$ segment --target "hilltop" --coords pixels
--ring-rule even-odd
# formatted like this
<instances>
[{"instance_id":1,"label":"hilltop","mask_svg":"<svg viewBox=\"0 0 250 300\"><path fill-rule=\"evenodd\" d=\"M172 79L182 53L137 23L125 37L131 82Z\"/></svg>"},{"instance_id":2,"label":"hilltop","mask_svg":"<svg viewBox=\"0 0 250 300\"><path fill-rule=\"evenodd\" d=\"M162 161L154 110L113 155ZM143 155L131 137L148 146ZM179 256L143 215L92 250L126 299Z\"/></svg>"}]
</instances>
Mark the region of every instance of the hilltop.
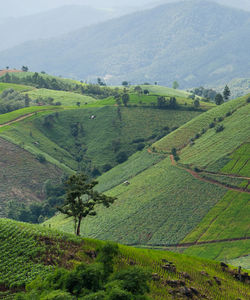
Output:
<instances>
[{"instance_id":1,"label":"hilltop","mask_svg":"<svg viewBox=\"0 0 250 300\"><path fill-rule=\"evenodd\" d=\"M0 59L13 66L26 65L33 69L46 71L55 74L92 81L98 77L109 78L108 83L119 84L124 80L135 82L152 82L157 81L163 85L171 85L174 80L178 80L182 88L209 84L221 84L238 77L250 77L248 60L249 39L245 38L250 35L249 31L250 13L220 5L207 1L196 0L168 4L151 9L138 12L99 24L78 30L62 37L27 43L0 53ZM56 49L62 49L59 54Z\"/></svg>"},{"instance_id":2,"label":"hilltop","mask_svg":"<svg viewBox=\"0 0 250 300\"><path fill-rule=\"evenodd\" d=\"M85 262L89 265L94 265L100 251L100 247L103 247L106 243L96 240L77 238L72 235L44 228L43 226L20 223L5 219L0 219L0 240L2 240L0 251L1 258L0 265L0 297L8 299L12 299L13 293L19 291L23 291L25 284L29 283L37 277L44 278L48 275L53 273L56 266L70 270L81 262ZM215 262L186 256L165 251L145 250L119 245L120 252L115 260L115 270L118 271L126 269L132 269L139 266L146 270L151 270L153 280L149 283L150 289L149 297L153 299L172 299L174 293L179 299L183 299L189 294L194 299L234 299L239 296L242 299L247 299L250 291L248 285L240 282L232 276L238 272L236 270L228 269ZM95 273L92 268L92 279Z\"/></svg>"}]
</instances>

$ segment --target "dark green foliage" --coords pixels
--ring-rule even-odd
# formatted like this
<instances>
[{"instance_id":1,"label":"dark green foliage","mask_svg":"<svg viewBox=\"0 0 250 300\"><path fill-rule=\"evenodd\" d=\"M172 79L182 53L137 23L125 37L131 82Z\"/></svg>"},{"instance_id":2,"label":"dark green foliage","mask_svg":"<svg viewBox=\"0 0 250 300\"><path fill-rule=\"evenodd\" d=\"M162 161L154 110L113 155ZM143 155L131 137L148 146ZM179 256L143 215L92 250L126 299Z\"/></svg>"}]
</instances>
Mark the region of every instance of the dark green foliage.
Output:
<instances>
[{"instance_id":1,"label":"dark green foliage","mask_svg":"<svg viewBox=\"0 0 250 300\"><path fill-rule=\"evenodd\" d=\"M122 101L125 107L126 106L127 106L128 103L130 99L130 97L128 93L124 93L122 96Z\"/></svg>"},{"instance_id":2,"label":"dark green foliage","mask_svg":"<svg viewBox=\"0 0 250 300\"><path fill-rule=\"evenodd\" d=\"M223 125L218 125L215 129L216 133L223 131L225 129Z\"/></svg>"},{"instance_id":3,"label":"dark green foliage","mask_svg":"<svg viewBox=\"0 0 250 300\"><path fill-rule=\"evenodd\" d=\"M194 107L197 108L200 106L200 103L198 99L195 99L193 105L194 103Z\"/></svg>"},{"instance_id":4,"label":"dark green foliage","mask_svg":"<svg viewBox=\"0 0 250 300\"><path fill-rule=\"evenodd\" d=\"M135 267L128 269L123 270L119 272L114 275L113 279L122 281L122 287L133 294L138 295L142 295L148 292L149 292L149 288L147 282L148 281L150 280L151 274L148 270L139 268L140 267L135 266Z\"/></svg>"},{"instance_id":5,"label":"dark green foliage","mask_svg":"<svg viewBox=\"0 0 250 300\"><path fill-rule=\"evenodd\" d=\"M140 151L144 149L145 145L144 143L139 143L137 146L137 150Z\"/></svg>"},{"instance_id":6,"label":"dark green foliage","mask_svg":"<svg viewBox=\"0 0 250 300\"><path fill-rule=\"evenodd\" d=\"M119 254L119 250L118 245L114 243L108 242L103 247L99 249L98 261L102 263L103 264L104 274L105 278L107 278L113 271L114 258Z\"/></svg>"},{"instance_id":7,"label":"dark green foliage","mask_svg":"<svg viewBox=\"0 0 250 300\"><path fill-rule=\"evenodd\" d=\"M23 93L18 92L11 88L9 89L4 90L0 96L0 114L8 113L9 112L23 108L29 106L30 100L27 94L25 95L21 94Z\"/></svg>"},{"instance_id":8,"label":"dark green foliage","mask_svg":"<svg viewBox=\"0 0 250 300\"><path fill-rule=\"evenodd\" d=\"M116 158L116 159L118 163L122 163L126 161L128 158L127 153L123 151L121 152L119 152Z\"/></svg>"},{"instance_id":9,"label":"dark green foliage","mask_svg":"<svg viewBox=\"0 0 250 300\"><path fill-rule=\"evenodd\" d=\"M209 128L211 128L215 127L215 123L213 122L212 122L209 124Z\"/></svg>"},{"instance_id":10,"label":"dark green foliage","mask_svg":"<svg viewBox=\"0 0 250 300\"><path fill-rule=\"evenodd\" d=\"M247 103L250 103L250 98L249 96L246 100Z\"/></svg>"},{"instance_id":11,"label":"dark green foliage","mask_svg":"<svg viewBox=\"0 0 250 300\"><path fill-rule=\"evenodd\" d=\"M36 155L37 160L41 163L45 163L46 161L46 159L44 155L39 153L39 154Z\"/></svg>"},{"instance_id":12,"label":"dark green foliage","mask_svg":"<svg viewBox=\"0 0 250 300\"><path fill-rule=\"evenodd\" d=\"M131 267L115 272L113 267L115 257L117 257L119 253L118 245L113 243L107 243L98 249L98 253L97 262L90 264L80 263L74 270L70 271L61 268L57 268L54 272L50 274L45 278L38 277L26 286L26 293L20 293L15 296L15 300L31 300L54 299L61 300L74 299L97 300L102 300L106 299L119 300L148 299L143 295L149 292L149 287L147 281L151 281L151 272L139 267Z\"/></svg>"},{"instance_id":13,"label":"dark green foliage","mask_svg":"<svg viewBox=\"0 0 250 300\"><path fill-rule=\"evenodd\" d=\"M157 107L161 109L178 109L179 107L179 106L175 97L170 97L170 99L165 99L167 98L163 96L159 96L158 98L157 96Z\"/></svg>"},{"instance_id":14,"label":"dark green foliage","mask_svg":"<svg viewBox=\"0 0 250 300\"><path fill-rule=\"evenodd\" d=\"M89 215L94 216L96 215L95 208L96 204L102 204L106 207L109 207L117 198L107 196L94 191L94 187L99 183L96 181L89 181L85 174L81 174L71 175L65 183L66 197L65 202L62 206L57 209L68 217L72 217L74 219L75 233L76 235L80 235L80 228L82 219Z\"/></svg>"},{"instance_id":15,"label":"dark green foliage","mask_svg":"<svg viewBox=\"0 0 250 300\"><path fill-rule=\"evenodd\" d=\"M57 210L57 206L63 205L65 191L63 183L57 184L52 184L51 180L47 180L44 185L43 189L46 195L46 199L41 203L33 203L29 205L25 206L24 204L16 203L12 201L9 202L7 208L7 217L15 220L32 223L41 223L55 214Z\"/></svg>"},{"instance_id":16,"label":"dark green foliage","mask_svg":"<svg viewBox=\"0 0 250 300\"><path fill-rule=\"evenodd\" d=\"M215 100L216 105L220 105L224 102L223 97L219 92L217 95L216 93Z\"/></svg>"},{"instance_id":17,"label":"dark green foliage","mask_svg":"<svg viewBox=\"0 0 250 300\"><path fill-rule=\"evenodd\" d=\"M231 92L228 86L226 85L223 91L223 97L226 102L229 98L231 94Z\"/></svg>"},{"instance_id":18,"label":"dark green foliage","mask_svg":"<svg viewBox=\"0 0 250 300\"><path fill-rule=\"evenodd\" d=\"M193 94L210 100L214 101L216 94L217 94L215 90L211 89L207 89L203 87L198 87L200 88L196 88L192 90L191 89L191 93L193 93Z\"/></svg>"}]
</instances>

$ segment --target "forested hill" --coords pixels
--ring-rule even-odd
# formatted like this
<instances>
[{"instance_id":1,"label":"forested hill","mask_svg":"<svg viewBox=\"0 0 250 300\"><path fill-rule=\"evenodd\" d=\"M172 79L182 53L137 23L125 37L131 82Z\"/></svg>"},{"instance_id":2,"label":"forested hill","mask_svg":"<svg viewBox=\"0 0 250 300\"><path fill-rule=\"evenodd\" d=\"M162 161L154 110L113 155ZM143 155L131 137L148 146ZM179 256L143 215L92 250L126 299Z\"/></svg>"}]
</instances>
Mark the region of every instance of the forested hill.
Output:
<instances>
[{"instance_id":1,"label":"forested hill","mask_svg":"<svg viewBox=\"0 0 250 300\"><path fill-rule=\"evenodd\" d=\"M28 65L31 69L42 70L55 74L74 77L81 79L94 79L98 76L110 78L108 82L116 84L124 80L140 82L147 81L153 82L158 80L160 84L169 84L176 80L180 82L182 88L207 84L225 84L225 82L237 77L250 77L249 59L250 35L250 13L216 4L217 3L201 0L191 0L182 2L166 4L152 9L139 12L76 31L59 38L27 43L0 53L0 60L12 66Z\"/></svg>"}]
</instances>

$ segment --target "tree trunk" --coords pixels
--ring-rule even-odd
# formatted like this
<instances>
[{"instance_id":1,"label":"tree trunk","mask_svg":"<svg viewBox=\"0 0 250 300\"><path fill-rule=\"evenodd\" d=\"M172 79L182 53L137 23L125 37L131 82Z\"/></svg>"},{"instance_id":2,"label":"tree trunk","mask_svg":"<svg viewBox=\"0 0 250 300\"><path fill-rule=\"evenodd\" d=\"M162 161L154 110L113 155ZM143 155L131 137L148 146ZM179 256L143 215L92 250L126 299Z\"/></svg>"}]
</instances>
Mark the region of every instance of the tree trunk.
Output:
<instances>
[{"instance_id":1,"label":"tree trunk","mask_svg":"<svg viewBox=\"0 0 250 300\"><path fill-rule=\"evenodd\" d=\"M79 236L80 236L80 229L82 218L83 217L79 217L77 227L76 235Z\"/></svg>"}]
</instances>

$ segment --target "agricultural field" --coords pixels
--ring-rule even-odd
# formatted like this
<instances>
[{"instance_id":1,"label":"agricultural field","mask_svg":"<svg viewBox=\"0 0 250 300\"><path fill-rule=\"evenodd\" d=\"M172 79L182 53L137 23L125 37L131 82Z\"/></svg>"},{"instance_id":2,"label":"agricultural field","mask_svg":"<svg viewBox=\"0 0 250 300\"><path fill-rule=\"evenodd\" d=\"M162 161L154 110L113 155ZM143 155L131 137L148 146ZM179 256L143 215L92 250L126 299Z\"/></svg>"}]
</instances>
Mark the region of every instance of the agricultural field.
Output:
<instances>
[{"instance_id":1,"label":"agricultural field","mask_svg":"<svg viewBox=\"0 0 250 300\"><path fill-rule=\"evenodd\" d=\"M63 267L71 270L75 264L81 261L90 264L94 263L95 259L91 258L86 254L94 251L105 243L100 241L87 239L77 238L72 235L49 229L47 229L40 225L33 225L16 222L5 219L0 219L0 240L4 241L0 244L0 280L1 284L0 291L0 297L5 297L10 299L14 292L23 289L24 285L30 282L39 275L43 277L53 272L55 266ZM140 249L119 245L119 254L115 261L115 269L127 268L132 261L143 268L149 268L153 273L157 273L163 281L180 279L184 280L187 287L191 286L197 290L200 295L204 294L211 299L227 299L232 300L238 297L245 300L248 299L250 291L248 285L236 281L228 272L223 272L219 264L213 261L190 257L170 252ZM172 295L168 293L174 289L158 280L150 282L150 291L149 296L154 299L172 299ZM176 268L176 272L167 272L162 267L163 263L163 259L172 263ZM221 285L216 284L214 277L215 276L220 280ZM184 279L183 274L188 274L191 279Z\"/></svg>"},{"instance_id":2,"label":"agricultural field","mask_svg":"<svg viewBox=\"0 0 250 300\"><path fill-rule=\"evenodd\" d=\"M76 106L77 102L80 102L80 105L84 105L97 102L97 100L89 96L83 95L77 93L62 91L51 90L41 88L43 89L34 89L26 94L30 95L29 96L33 101L40 98L46 98L50 97L54 99L54 103L59 102L64 106Z\"/></svg>"},{"instance_id":3,"label":"agricultural field","mask_svg":"<svg viewBox=\"0 0 250 300\"><path fill-rule=\"evenodd\" d=\"M190 247L183 252L186 253L184 254L207 259L212 259L218 261L223 261L227 263L230 263L230 261L235 260L234 262L235 266L238 266L237 262L235 259L249 254L250 240L243 240L239 241L222 242L207 244L199 245L195 245ZM241 265L242 267L247 268L247 266Z\"/></svg>"},{"instance_id":4,"label":"agricultural field","mask_svg":"<svg viewBox=\"0 0 250 300\"><path fill-rule=\"evenodd\" d=\"M245 193L241 193L232 191L228 191L221 201L218 202L209 212L204 218L201 222L183 241L188 243L191 242L197 242L218 240L239 238L250 237L249 218L250 213L249 194Z\"/></svg>"},{"instance_id":5,"label":"agricultural field","mask_svg":"<svg viewBox=\"0 0 250 300\"><path fill-rule=\"evenodd\" d=\"M105 107L101 107L70 109L51 114L53 121L52 127L47 127L43 124L47 114L43 116L30 118L21 122L16 125L4 130L1 135L5 138L17 144L22 144L25 149L33 153L40 152L47 156L48 160L54 163L55 160L73 170L77 170L79 165L75 158L80 156L83 158L81 167L90 171L96 168L103 173L103 167L108 164L112 167L117 164L116 157L120 151L126 152L127 157L137 151L139 143L143 147L151 143L163 135L167 134L172 130L199 114L199 112L163 111L164 110L132 107L127 108L109 107ZM76 136L72 135L74 124L78 124L77 126L81 129ZM89 118L93 115L97 116L94 120ZM80 144L81 146L81 151L79 154Z\"/></svg>"},{"instance_id":6,"label":"agricultural field","mask_svg":"<svg viewBox=\"0 0 250 300\"><path fill-rule=\"evenodd\" d=\"M152 166L156 164L160 161L166 157L163 155L154 155L150 154L146 148L145 150L139 151L129 157L127 161L123 163L118 165L102 175L98 179L99 184L96 187L99 192L107 191L124 182L129 180L138 174L142 172Z\"/></svg>"},{"instance_id":7,"label":"agricultural field","mask_svg":"<svg viewBox=\"0 0 250 300\"><path fill-rule=\"evenodd\" d=\"M236 149L244 143L250 140L249 134L250 130L249 114L250 104L238 108L232 115L227 117L221 122L218 124L224 126L224 130L221 132L216 132L215 128L210 129L204 134L196 140L194 145L190 145L186 147L182 151L180 157L181 158L180 162L186 164L193 165L204 168L214 163L218 160L232 153L232 150Z\"/></svg>"},{"instance_id":8,"label":"agricultural field","mask_svg":"<svg viewBox=\"0 0 250 300\"><path fill-rule=\"evenodd\" d=\"M248 270L250 270L250 255L245 255L247 256L242 256L238 258L234 259L228 261L229 264L237 266L238 264L238 266L242 266L244 268Z\"/></svg>"},{"instance_id":9,"label":"agricultural field","mask_svg":"<svg viewBox=\"0 0 250 300\"><path fill-rule=\"evenodd\" d=\"M230 162L224 166L221 171L225 173L236 174L243 176L247 176L250 177L250 143L244 143L241 147L233 152L230 156Z\"/></svg>"},{"instance_id":10,"label":"agricultural field","mask_svg":"<svg viewBox=\"0 0 250 300\"><path fill-rule=\"evenodd\" d=\"M42 111L51 112L62 109L62 108L55 107L51 106L30 106L32 107L28 107L13 111L8 113L2 114L0 114L0 125L2 125L9 122L15 121L15 120L28 115L33 114L37 114L37 113Z\"/></svg>"},{"instance_id":11,"label":"agricultural field","mask_svg":"<svg viewBox=\"0 0 250 300\"><path fill-rule=\"evenodd\" d=\"M22 203L26 204L31 203L41 202L44 198L43 186L46 180L50 179L56 183L58 182L63 173L59 168L47 162L48 163L43 164L38 161L35 156L15 145L1 138L0 139L0 167L1 171L0 176L0 216L6 216L7 204L11 201L21 204Z\"/></svg>"},{"instance_id":12,"label":"agricultural field","mask_svg":"<svg viewBox=\"0 0 250 300\"><path fill-rule=\"evenodd\" d=\"M189 144L190 139L195 137L196 134L200 133L203 129L207 130L209 128L209 124L213 122L215 118L225 117L226 114L232 112L236 110L240 107L246 105L247 96L245 96L228 102L214 108L206 112L192 120L186 123L180 128L166 137L157 142L153 146L159 151L170 152L173 147L178 148L176 149L182 148Z\"/></svg>"},{"instance_id":13,"label":"agricultural field","mask_svg":"<svg viewBox=\"0 0 250 300\"><path fill-rule=\"evenodd\" d=\"M109 208L98 207L97 212L97 217L88 217L83 221L82 228L83 235L89 237L108 240L110 239L129 244L137 244L141 245L150 244L156 245L175 244L183 240L186 235L196 227L208 212L223 196L226 192L226 189L209 183L198 181L185 171L172 166L169 157L155 165L142 172L129 180L130 184L126 185L122 184L107 192L108 195L114 196L118 196L118 200ZM69 232L73 232L73 223L61 215L59 215L46 222L47 226L64 230Z\"/></svg>"},{"instance_id":14,"label":"agricultural field","mask_svg":"<svg viewBox=\"0 0 250 300\"><path fill-rule=\"evenodd\" d=\"M163 96L168 96L173 97L171 96L186 98L191 95L191 93L181 90L171 88L163 86L155 85L141 85L139 86L143 89L146 89L152 94Z\"/></svg>"},{"instance_id":15,"label":"agricultural field","mask_svg":"<svg viewBox=\"0 0 250 300\"><path fill-rule=\"evenodd\" d=\"M14 89L16 91L23 92L27 92L33 90L34 88L29 86L17 84L7 83L1 83L0 81L0 95L4 90L9 89Z\"/></svg>"}]
</instances>

